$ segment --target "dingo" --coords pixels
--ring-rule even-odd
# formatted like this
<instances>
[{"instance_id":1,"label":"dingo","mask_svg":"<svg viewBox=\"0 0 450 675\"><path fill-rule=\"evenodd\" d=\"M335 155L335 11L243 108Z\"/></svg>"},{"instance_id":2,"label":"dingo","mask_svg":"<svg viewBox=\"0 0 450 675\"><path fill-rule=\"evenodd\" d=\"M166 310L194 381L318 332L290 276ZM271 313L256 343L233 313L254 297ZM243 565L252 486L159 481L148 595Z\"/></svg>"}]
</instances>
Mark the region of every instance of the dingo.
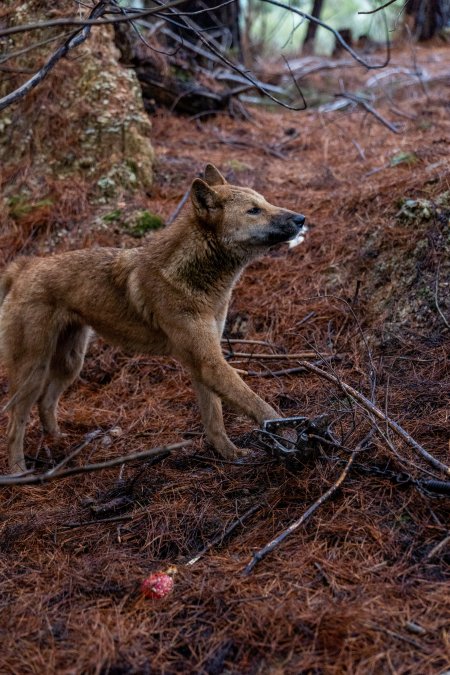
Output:
<instances>
[{"instance_id":1,"label":"dingo","mask_svg":"<svg viewBox=\"0 0 450 675\"><path fill-rule=\"evenodd\" d=\"M100 248L67 252L43 258L21 257L7 267L0 281L0 352L10 381L9 420L7 432L10 471L26 471L23 447L26 422L32 406L37 402L41 421L45 431L57 437L59 431L55 413L59 397L80 373L92 328L106 340L131 352L174 356L189 370L197 396L207 437L222 458L236 457L237 448L227 436L223 421L221 399L260 424L266 419L278 417L278 413L253 392L223 357L220 342L232 289L245 265L274 245L291 240L301 231L305 216L272 205L252 189L230 185L213 165L206 165L204 180L196 179L192 183L190 203L172 225L155 233L142 247L131 249Z\"/></svg>"}]
</instances>

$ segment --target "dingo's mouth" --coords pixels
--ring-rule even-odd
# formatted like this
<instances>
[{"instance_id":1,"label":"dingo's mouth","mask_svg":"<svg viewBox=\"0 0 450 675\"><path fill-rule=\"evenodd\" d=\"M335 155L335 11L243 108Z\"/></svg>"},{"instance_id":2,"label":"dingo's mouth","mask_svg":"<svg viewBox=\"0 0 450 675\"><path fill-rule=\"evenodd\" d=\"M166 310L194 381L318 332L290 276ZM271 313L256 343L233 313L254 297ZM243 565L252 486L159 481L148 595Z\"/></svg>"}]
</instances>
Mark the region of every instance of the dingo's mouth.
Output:
<instances>
[{"instance_id":1,"label":"dingo's mouth","mask_svg":"<svg viewBox=\"0 0 450 675\"><path fill-rule=\"evenodd\" d=\"M289 248L293 248L297 246L302 243L303 243L306 234L308 230L308 228L305 224L294 237L288 241Z\"/></svg>"}]
</instances>

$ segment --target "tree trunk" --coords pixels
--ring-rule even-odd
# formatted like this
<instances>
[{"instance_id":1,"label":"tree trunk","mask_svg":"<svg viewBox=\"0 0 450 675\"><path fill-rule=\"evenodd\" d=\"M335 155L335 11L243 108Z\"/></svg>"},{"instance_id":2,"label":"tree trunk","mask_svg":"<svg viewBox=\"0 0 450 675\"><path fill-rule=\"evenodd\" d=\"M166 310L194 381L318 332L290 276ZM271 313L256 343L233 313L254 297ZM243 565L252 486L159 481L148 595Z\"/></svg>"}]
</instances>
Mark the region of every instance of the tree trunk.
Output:
<instances>
[{"instance_id":1,"label":"tree trunk","mask_svg":"<svg viewBox=\"0 0 450 675\"><path fill-rule=\"evenodd\" d=\"M201 13L186 17L202 29L208 29L208 34L214 37L217 42L225 49L234 49L239 56L241 51L241 39L239 23L240 7L238 0L227 5L220 7L217 0L186 0L186 2L181 4L177 9L182 12L196 12L200 11ZM196 41L193 33L188 29L179 27L178 33L188 40L192 41Z\"/></svg>"},{"instance_id":2,"label":"tree trunk","mask_svg":"<svg viewBox=\"0 0 450 675\"><path fill-rule=\"evenodd\" d=\"M28 183L37 194L56 182L82 182L89 185L97 185L99 192L107 196L135 189L147 190L151 187L153 156L151 141L151 123L144 109L140 89L134 72L119 65L112 27L103 26L94 28L88 40L74 50L69 58L61 59L45 79L25 97L0 112L0 164L4 170L20 177L25 165L30 176ZM29 44L55 35L55 30L49 28L39 32L39 38L34 37L36 33L17 33L8 43L9 51L18 53L17 57L8 62L14 70L12 76L0 80L0 96L4 96L15 89L42 65L59 43L45 44L32 51L24 50ZM6 26L44 21L54 17L46 0L31 0L26 3L12 0L1 16ZM73 16L73 3L68 0L58 3L57 17ZM14 196L19 188L11 182L7 189Z\"/></svg>"},{"instance_id":3,"label":"tree trunk","mask_svg":"<svg viewBox=\"0 0 450 675\"><path fill-rule=\"evenodd\" d=\"M439 32L447 23L450 19L450 4L449 0L411 0L406 6L407 15L413 16L414 22L413 32L416 39L423 41L431 38Z\"/></svg>"},{"instance_id":4,"label":"tree trunk","mask_svg":"<svg viewBox=\"0 0 450 675\"><path fill-rule=\"evenodd\" d=\"M304 41L304 45L311 45L314 41L318 26L315 22L310 21L308 25L306 36ZM313 8L311 13L314 18L320 19L320 17L323 5L323 0L314 0Z\"/></svg>"},{"instance_id":5,"label":"tree trunk","mask_svg":"<svg viewBox=\"0 0 450 675\"><path fill-rule=\"evenodd\" d=\"M194 115L213 114L232 107L233 90L229 90L226 86L219 90L213 77L209 78L211 86L208 86L208 80L204 72L200 82L197 73L197 59L207 58L207 52L203 49L204 56L199 55L193 50L189 50L186 45L197 41L195 36L187 30L183 33L183 42L180 38L182 29L177 28L176 35L166 34L166 41L182 47L179 52L161 54L155 51L143 48L135 33L128 24L118 23L115 27L116 45L121 53L121 62L134 69L141 87L145 110L152 114L160 105L180 114ZM201 14L202 21L206 26L211 16ZM190 1L188 11L195 11ZM199 21L195 24L200 28ZM198 5L204 4L199 0Z\"/></svg>"}]
</instances>

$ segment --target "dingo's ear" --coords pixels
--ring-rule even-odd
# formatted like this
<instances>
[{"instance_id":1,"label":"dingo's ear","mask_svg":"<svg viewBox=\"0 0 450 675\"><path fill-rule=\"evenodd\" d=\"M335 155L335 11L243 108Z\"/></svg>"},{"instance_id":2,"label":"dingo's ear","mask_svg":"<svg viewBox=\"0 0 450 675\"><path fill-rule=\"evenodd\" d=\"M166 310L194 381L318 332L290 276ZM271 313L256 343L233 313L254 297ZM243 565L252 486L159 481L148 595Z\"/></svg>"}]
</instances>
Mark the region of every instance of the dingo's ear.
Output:
<instances>
[{"instance_id":1,"label":"dingo's ear","mask_svg":"<svg viewBox=\"0 0 450 675\"><path fill-rule=\"evenodd\" d=\"M211 188L207 183L200 179L196 178L193 182L191 188L191 199L195 209L200 217L206 217L209 211L219 207L221 203L220 198L216 191Z\"/></svg>"},{"instance_id":2,"label":"dingo's ear","mask_svg":"<svg viewBox=\"0 0 450 675\"><path fill-rule=\"evenodd\" d=\"M226 185L227 181L215 166L211 164L207 164L205 168L204 175L205 180L207 184L211 186L220 185Z\"/></svg>"}]
</instances>

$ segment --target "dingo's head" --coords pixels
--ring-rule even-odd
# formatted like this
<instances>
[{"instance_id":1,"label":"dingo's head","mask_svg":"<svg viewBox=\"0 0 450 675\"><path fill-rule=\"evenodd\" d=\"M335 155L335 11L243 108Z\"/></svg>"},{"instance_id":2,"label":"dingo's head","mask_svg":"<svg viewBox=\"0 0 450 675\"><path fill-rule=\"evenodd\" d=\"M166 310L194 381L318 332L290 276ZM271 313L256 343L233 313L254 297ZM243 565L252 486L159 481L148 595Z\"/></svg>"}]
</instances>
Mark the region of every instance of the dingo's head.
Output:
<instances>
[{"instance_id":1,"label":"dingo's head","mask_svg":"<svg viewBox=\"0 0 450 675\"><path fill-rule=\"evenodd\" d=\"M286 209L275 206L266 201L264 197L252 189L230 185L213 165L209 164L205 168L204 180L196 179L192 182L191 198L195 214L202 227L214 233L227 249L242 249L250 256L256 255L273 246L294 239L301 231L305 222L305 216Z\"/></svg>"}]
</instances>

